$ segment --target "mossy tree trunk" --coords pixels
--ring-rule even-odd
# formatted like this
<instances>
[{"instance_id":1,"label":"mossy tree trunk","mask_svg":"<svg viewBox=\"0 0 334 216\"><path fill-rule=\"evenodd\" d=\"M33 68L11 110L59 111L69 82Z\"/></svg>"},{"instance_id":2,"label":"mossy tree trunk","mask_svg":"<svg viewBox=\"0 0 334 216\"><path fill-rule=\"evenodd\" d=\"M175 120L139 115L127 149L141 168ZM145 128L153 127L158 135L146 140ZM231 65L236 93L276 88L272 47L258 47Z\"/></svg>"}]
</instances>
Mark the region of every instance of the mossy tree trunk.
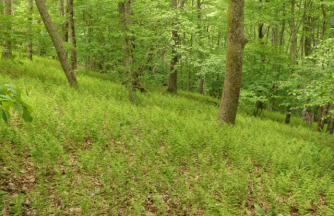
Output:
<instances>
[{"instance_id":1,"label":"mossy tree trunk","mask_svg":"<svg viewBox=\"0 0 334 216\"><path fill-rule=\"evenodd\" d=\"M198 34L199 46L202 47L203 47L203 42L202 38L203 32L203 27L201 23L202 16L201 11L201 5L204 3L200 1L202 0L197 0L197 8L198 26L197 26L199 30L199 36ZM204 87L205 79L203 75L201 74L199 78L199 86L198 90L200 94L204 95ZM200 73L202 69L203 55L202 51L199 51L199 58L200 62L199 63L200 65L199 68Z\"/></svg>"},{"instance_id":2,"label":"mossy tree trunk","mask_svg":"<svg viewBox=\"0 0 334 216\"><path fill-rule=\"evenodd\" d=\"M134 74L132 70L133 64L133 41L129 27L130 27L131 23L131 0L127 0L122 3L118 3L119 14L120 18L120 24L122 25L123 39L123 44L122 48L123 54L123 60L125 71L126 79L127 79L126 83L130 94L130 101L135 104L134 91L135 91L134 86Z\"/></svg>"},{"instance_id":3,"label":"mossy tree trunk","mask_svg":"<svg viewBox=\"0 0 334 216\"><path fill-rule=\"evenodd\" d=\"M229 3L227 19L228 31L227 53L226 62L226 72L223 91L220 108L218 113L217 120L220 124L224 122L234 124L236 117L240 92L242 76L243 54L244 48L248 41L248 39L244 32L244 8L245 0L230 0Z\"/></svg>"},{"instance_id":4,"label":"mossy tree trunk","mask_svg":"<svg viewBox=\"0 0 334 216\"><path fill-rule=\"evenodd\" d=\"M33 37L31 28L32 24L32 20L33 6L33 0L29 0L29 16L28 20L30 28L29 27L28 33L29 37L29 41L27 49L28 58L29 60L33 60L32 53L33 53L32 46L32 37Z\"/></svg>"},{"instance_id":5,"label":"mossy tree trunk","mask_svg":"<svg viewBox=\"0 0 334 216\"><path fill-rule=\"evenodd\" d=\"M45 4L45 0L35 0L38 9L42 19L48 32L55 47L58 57L59 60L69 82L71 86L78 87L78 84L75 75L72 70L66 53L60 37L55 26L52 21Z\"/></svg>"},{"instance_id":6,"label":"mossy tree trunk","mask_svg":"<svg viewBox=\"0 0 334 216\"><path fill-rule=\"evenodd\" d=\"M3 50L2 54L2 58L12 59L12 40L10 35L11 27L11 22L9 19L5 25L5 32L4 36L5 38ZM4 5L5 9L4 10L4 14L10 16L11 14L11 10L12 6L11 4L11 0L4 0Z\"/></svg>"},{"instance_id":7,"label":"mossy tree trunk","mask_svg":"<svg viewBox=\"0 0 334 216\"><path fill-rule=\"evenodd\" d=\"M177 21L174 21L174 28L172 31L172 40L174 41L174 45L172 47L172 57L170 65L170 71L169 78L168 87L167 91L172 92L176 94L177 92L177 72L176 65L178 61L179 57L178 55L177 48L180 44L180 40L177 27ZM171 3L172 8L174 9L183 8L185 3L185 0L180 0L179 4L178 5L178 0L172 0Z\"/></svg>"},{"instance_id":8,"label":"mossy tree trunk","mask_svg":"<svg viewBox=\"0 0 334 216\"><path fill-rule=\"evenodd\" d=\"M62 27L62 41L64 42L68 42L68 30L69 24L67 20L67 19L63 22ZM63 3L63 0L58 0L59 4L60 13L61 17L64 17L64 19L67 15L67 8L68 10L67 4L67 0L65 0Z\"/></svg>"}]
</instances>

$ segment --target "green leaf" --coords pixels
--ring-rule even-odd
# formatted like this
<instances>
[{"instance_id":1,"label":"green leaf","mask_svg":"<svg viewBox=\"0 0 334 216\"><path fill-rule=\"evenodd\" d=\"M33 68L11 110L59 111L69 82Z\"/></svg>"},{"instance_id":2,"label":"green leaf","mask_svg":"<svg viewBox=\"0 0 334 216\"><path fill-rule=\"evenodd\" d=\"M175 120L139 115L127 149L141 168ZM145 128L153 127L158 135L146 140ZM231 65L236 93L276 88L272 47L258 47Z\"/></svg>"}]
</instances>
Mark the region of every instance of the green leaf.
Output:
<instances>
[{"instance_id":1,"label":"green leaf","mask_svg":"<svg viewBox=\"0 0 334 216\"><path fill-rule=\"evenodd\" d=\"M0 95L4 95L5 93L4 89L0 84Z\"/></svg>"},{"instance_id":2,"label":"green leaf","mask_svg":"<svg viewBox=\"0 0 334 216\"><path fill-rule=\"evenodd\" d=\"M27 96L29 96L29 91L27 90L29 90L26 86L24 87L26 92Z\"/></svg>"},{"instance_id":3,"label":"green leaf","mask_svg":"<svg viewBox=\"0 0 334 216\"><path fill-rule=\"evenodd\" d=\"M21 112L23 110L23 106L20 104L16 102L14 102L14 109L19 112Z\"/></svg>"},{"instance_id":4,"label":"green leaf","mask_svg":"<svg viewBox=\"0 0 334 216\"><path fill-rule=\"evenodd\" d=\"M17 87L11 84L4 84L5 86L13 89L17 89Z\"/></svg>"},{"instance_id":5,"label":"green leaf","mask_svg":"<svg viewBox=\"0 0 334 216\"><path fill-rule=\"evenodd\" d=\"M24 107L25 106L29 113L32 113L33 112L33 108L31 107L27 104L23 102L21 103Z\"/></svg>"},{"instance_id":6,"label":"green leaf","mask_svg":"<svg viewBox=\"0 0 334 216\"><path fill-rule=\"evenodd\" d=\"M0 195L6 194L7 192L0 190Z\"/></svg>"},{"instance_id":7,"label":"green leaf","mask_svg":"<svg viewBox=\"0 0 334 216\"><path fill-rule=\"evenodd\" d=\"M12 93L12 96L13 94L14 98L18 98L19 96L19 95L15 90L11 89L8 90Z\"/></svg>"},{"instance_id":8,"label":"green leaf","mask_svg":"<svg viewBox=\"0 0 334 216\"><path fill-rule=\"evenodd\" d=\"M269 210L268 215L269 215L275 211L276 207L275 206L273 207Z\"/></svg>"},{"instance_id":9,"label":"green leaf","mask_svg":"<svg viewBox=\"0 0 334 216\"><path fill-rule=\"evenodd\" d=\"M23 113L22 117L24 120L24 121L28 122L32 122L33 118L30 113L24 105L23 107Z\"/></svg>"},{"instance_id":10,"label":"green leaf","mask_svg":"<svg viewBox=\"0 0 334 216\"><path fill-rule=\"evenodd\" d=\"M2 119L7 123L5 124L8 124L8 120L7 116L5 112L1 107L0 109L1 109L0 113L1 112Z\"/></svg>"},{"instance_id":11,"label":"green leaf","mask_svg":"<svg viewBox=\"0 0 334 216\"><path fill-rule=\"evenodd\" d=\"M258 204L254 204L254 206L258 214L262 216L266 216L265 212L264 211Z\"/></svg>"},{"instance_id":12,"label":"green leaf","mask_svg":"<svg viewBox=\"0 0 334 216\"><path fill-rule=\"evenodd\" d=\"M2 3L0 3L0 10L3 10L4 8L4 7Z\"/></svg>"}]
</instances>

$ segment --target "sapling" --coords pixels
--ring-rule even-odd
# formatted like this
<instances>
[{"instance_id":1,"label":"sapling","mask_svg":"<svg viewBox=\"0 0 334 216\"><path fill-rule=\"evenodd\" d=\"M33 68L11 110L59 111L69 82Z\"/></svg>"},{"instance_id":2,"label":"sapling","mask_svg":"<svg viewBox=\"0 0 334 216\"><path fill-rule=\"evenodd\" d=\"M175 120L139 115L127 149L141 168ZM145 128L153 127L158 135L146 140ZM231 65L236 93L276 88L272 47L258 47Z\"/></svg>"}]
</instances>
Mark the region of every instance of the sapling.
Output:
<instances>
[{"instance_id":1,"label":"sapling","mask_svg":"<svg viewBox=\"0 0 334 216\"><path fill-rule=\"evenodd\" d=\"M21 89L11 84L0 84L0 118L2 118L8 125L8 121L10 118L10 109L12 108L19 113L22 113L22 117L26 122L30 122L34 119L33 118L30 114L34 111L33 110L29 105L24 102L23 101L21 97ZM29 95L28 90L29 89L25 88L27 95Z\"/></svg>"},{"instance_id":2,"label":"sapling","mask_svg":"<svg viewBox=\"0 0 334 216\"><path fill-rule=\"evenodd\" d=\"M254 204L254 206L256 210L258 215L265 216L284 216L281 214L274 213L274 212L276 208L274 205L268 212L268 214L266 214L264 210L257 204Z\"/></svg>"}]
</instances>

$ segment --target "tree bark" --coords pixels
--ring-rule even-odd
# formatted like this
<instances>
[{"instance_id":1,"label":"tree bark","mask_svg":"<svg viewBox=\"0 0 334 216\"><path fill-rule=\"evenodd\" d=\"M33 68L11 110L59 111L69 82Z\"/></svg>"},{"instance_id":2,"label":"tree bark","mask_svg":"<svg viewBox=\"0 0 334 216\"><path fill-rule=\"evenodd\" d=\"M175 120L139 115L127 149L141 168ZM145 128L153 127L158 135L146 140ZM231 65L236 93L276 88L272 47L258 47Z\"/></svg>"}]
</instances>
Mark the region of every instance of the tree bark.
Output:
<instances>
[{"instance_id":1,"label":"tree bark","mask_svg":"<svg viewBox=\"0 0 334 216\"><path fill-rule=\"evenodd\" d=\"M326 133L327 132L331 134L333 133L334 125L334 116L332 112L331 111L329 117L327 127ZM334 104L331 104L330 107L330 111L334 109Z\"/></svg>"},{"instance_id":2,"label":"tree bark","mask_svg":"<svg viewBox=\"0 0 334 216\"><path fill-rule=\"evenodd\" d=\"M321 122L322 120L323 106L320 106L319 112L319 116L318 120L317 129L316 129L319 133L321 131L320 128Z\"/></svg>"},{"instance_id":3,"label":"tree bark","mask_svg":"<svg viewBox=\"0 0 334 216\"><path fill-rule=\"evenodd\" d=\"M319 120L318 123L319 129L317 126L317 131L320 131L320 128L322 132L323 129L325 124L325 120L324 118L327 114L329 106L329 104L327 104L323 106L322 107L321 119L319 115L320 122Z\"/></svg>"},{"instance_id":4,"label":"tree bark","mask_svg":"<svg viewBox=\"0 0 334 216\"><path fill-rule=\"evenodd\" d=\"M291 47L290 51L292 66L292 70L293 72L294 68L296 60L296 28L294 16L295 6L295 0L292 0L291 5ZM288 124L290 123L291 111L291 106L289 106L287 107L287 111L288 113L286 115L285 123Z\"/></svg>"},{"instance_id":5,"label":"tree bark","mask_svg":"<svg viewBox=\"0 0 334 216\"><path fill-rule=\"evenodd\" d=\"M73 4L73 0L68 0L68 11L69 15L68 19L70 36L71 46L71 68L72 70L76 70L77 68L77 60L76 43L75 31L74 20L74 15Z\"/></svg>"},{"instance_id":6,"label":"tree bark","mask_svg":"<svg viewBox=\"0 0 334 216\"><path fill-rule=\"evenodd\" d=\"M295 4L295 0L292 0L291 9L291 47L290 52L292 65L294 66L296 59L296 31L294 15Z\"/></svg>"},{"instance_id":7,"label":"tree bark","mask_svg":"<svg viewBox=\"0 0 334 216\"><path fill-rule=\"evenodd\" d=\"M0 5L1 3L3 7L5 5L3 1L4 0L0 0ZM0 9L0 15L4 14L4 13L3 9Z\"/></svg>"},{"instance_id":8,"label":"tree bark","mask_svg":"<svg viewBox=\"0 0 334 216\"><path fill-rule=\"evenodd\" d=\"M30 12L28 20L30 28L29 28L28 32L29 38L30 36L29 41L27 49L28 59L32 61L33 60L32 51L33 53L32 46L32 37L33 37L31 28L32 26L32 20L33 4L33 0L29 0L29 14Z\"/></svg>"},{"instance_id":9,"label":"tree bark","mask_svg":"<svg viewBox=\"0 0 334 216\"><path fill-rule=\"evenodd\" d=\"M5 4L3 0L0 0L0 4L4 7ZM2 9L0 9L0 15L4 14L4 10ZM3 46L3 41L0 41L0 46ZM0 24L0 30L3 28Z\"/></svg>"},{"instance_id":10,"label":"tree bark","mask_svg":"<svg viewBox=\"0 0 334 216\"><path fill-rule=\"evenodd\" d=\"M197 10L198 16L197 14L198 19L199 39L199 46L202 47L203 47L202 35L203 27L201 24L201 16L202 18L201 9L201 4L202 6L201 0L197 0ZM201 74L199 80L199 87L198 89L200 94L204 95L204 87L205 79L202 74ZM203 57L203 55L201 51L199 51L199 53L200 65L202 65ZM199 68L200 74L202 69L202 66L201 66Z\"/></svg>"},{"instance_id":11,"label":"tree bark","mask_svg":"<svg viewBox=\"0 0 334 216\"><path fill-rule=\"evenodd\" d=\"M78 84L75 75L71 69L71 67L61 39L54 24L53 23L45 5L45 0L35 0L38 9L42 19L49 34L57 52L58 58L65 73L67 78L70 85L75 87L78 88Z\"/></svg>"},{"instance_id":12,"label":"tree bark","mask_svg":"<svg viewBox=\"0 0 334 216\"><path fill-rule=\"evenodd\" d=\"M226 68L226 72L222 97L217 119L219 123L223 124L224 122L234 124L235 122L237 111L241 85L242 75L243 53L245 45L247 44L248 40L244 32L244 8L245 0L230 0L229 3L227 19L228 29L228 42L227 47Z\"/></svg>"},{"instance_id":13,"label":"tree bark","mask_svg":"<svg viewBox=\"0 0 334 216\"><path fill-rule=\"evenodd\" d=\"M6 24L4 37L5 37L4 45L2 54L2 58L12 59L12 40L10 35L11 29L11 21L9 20ZM10 16L11 14L11 0L4 0L4 5L5 9L4 10L4 14Z\"/></svg>"},{"instance_id":14,"label":"tree bark","mask_svg":"<svg viewBox=\"0 0 334 216\"><path fill-rule=\"evenodd\" d=\"M61 17L66 17L67 15L67 11L68 9L67 4L67 0L65 0L63 3L63 0L58 0L59 4L60 13ZM62 27L62 41L64 42L68 42L68 30L69 24L67 20L63 22Z\"/></svg>"},{"instance_id":15,"label":"tree bark","mask_svg":"<svg viewBox=\"0 0 334 216\"><path fill-rule=\"evenodd\" d=\"M334 26L334 6L332 7L331 16L331 27L332 31L331 32L331 37L334 38L334 30L333 32Z\"/></svg>"},{"instance_id":16,"label":"tree bark","mask_svg":"<svg viewBox=\"0 0 334 216\"><path fill-rule=\"evenodd\" d=\"M169 78L168 87L167 91L172 92L176 94L177 92L177 72L176 65L178 61L178 57L179 58L177 50L176 50L180 43L179 39L178 30L176 26L177 25L177 21L174 21L173 26L174 24L174 28L172 31L172 40L174 40L174 44L172 47L172 57L170 65L170 73ZM180 0L180 4L178 6L178 0L172 0L171 2L171 6L173 9L182 8L184 7L185 0Z\"/></svg>"},{"instance_id":17,"label":"tree bark","mask_svg":"<svg viewBox=\"0 0 334 216\"><path fill-rule=\"evenodd\" d=\"M122 49L123 53L123 63L124 63L127 87L129 91L130 97L130 101L135 104L134 91L134 75L132 70L133 64L133 45L131 33L129 29L129 27L131 24L131 0L127 0L122 3L118 3L119 14L120 18L120 22L123 28L122 27L123 39L122 37L123 43Z\"/></svg>"},{"instance_id":18,"label":"tree bark","mask_svg":"<svg viewBox=\"0 0 334 216\"><path fill-rule=\"evenodd\" d=\"M203 95L204 93L204 80L202 75L200 75L199 84L199 93Z\"/></svg>"}]
</instances>

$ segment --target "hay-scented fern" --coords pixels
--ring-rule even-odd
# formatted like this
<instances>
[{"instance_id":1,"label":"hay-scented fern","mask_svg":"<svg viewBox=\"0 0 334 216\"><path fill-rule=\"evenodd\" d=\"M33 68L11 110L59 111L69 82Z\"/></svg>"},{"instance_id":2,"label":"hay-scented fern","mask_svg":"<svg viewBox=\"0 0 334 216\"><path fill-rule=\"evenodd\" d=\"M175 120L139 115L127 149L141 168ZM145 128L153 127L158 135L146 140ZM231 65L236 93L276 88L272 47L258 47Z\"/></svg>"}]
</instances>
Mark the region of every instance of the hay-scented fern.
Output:
<instances>
[{"instance_id":1,"label":"hay-scented fern","mask_svg":"<svg viewBox=\"0 0 334 216\"><path fill-rule=\"evenodd\" d=\"M14 141L0 141L1 167L7 167L6 173L1 169L1 187L8 189L12 177L3 178L7 175L18 176L12 191L19 193L27 183L22 180L29 174L32 183L23 197L31 202L31 207L25 207L26 211L31 211L39 214L80 215L113 214L130 215L152 214L161 215L255 215L254 203L261 204L265 212L270 212L269 206L277 206L276 212L286 215L293 211L298 215L317 214L329 215L334 213L334 190L332 172L333 149L329 145L334 141L333 137L323 136L302 127L291 127L275 122L249 117L238 116L235 127L219 127L215 122L217 106L192 99L160 93L138 94L136 106L130 103L126 90L119 85L84 75L79 75L80 90L75 90L67 86L66 82L56 83L50 76L63 81L62 71L54 70L44 82L34 78L17 76L12 82L17 86L23 86L29 83L31 96L24 99L35 110L33 124L13 125L9 128L0 132L0 136L5 136ZM0 79L10 84L12 78L8 75L0 74ZM42 68L49 62L41 60L38 67ZM11 191L6 197L7 202L14 198ZM23 72L25 64L32 68L33 63L25 63L20 66ZM11 133L18 128L16 137ZM23 168L30 172L22 173ZM6 64L0 67L12 67ZM2 129L6 123L1 122ZM25 149L20 151L14 149Z\"/></svg>"}]
</instances>

